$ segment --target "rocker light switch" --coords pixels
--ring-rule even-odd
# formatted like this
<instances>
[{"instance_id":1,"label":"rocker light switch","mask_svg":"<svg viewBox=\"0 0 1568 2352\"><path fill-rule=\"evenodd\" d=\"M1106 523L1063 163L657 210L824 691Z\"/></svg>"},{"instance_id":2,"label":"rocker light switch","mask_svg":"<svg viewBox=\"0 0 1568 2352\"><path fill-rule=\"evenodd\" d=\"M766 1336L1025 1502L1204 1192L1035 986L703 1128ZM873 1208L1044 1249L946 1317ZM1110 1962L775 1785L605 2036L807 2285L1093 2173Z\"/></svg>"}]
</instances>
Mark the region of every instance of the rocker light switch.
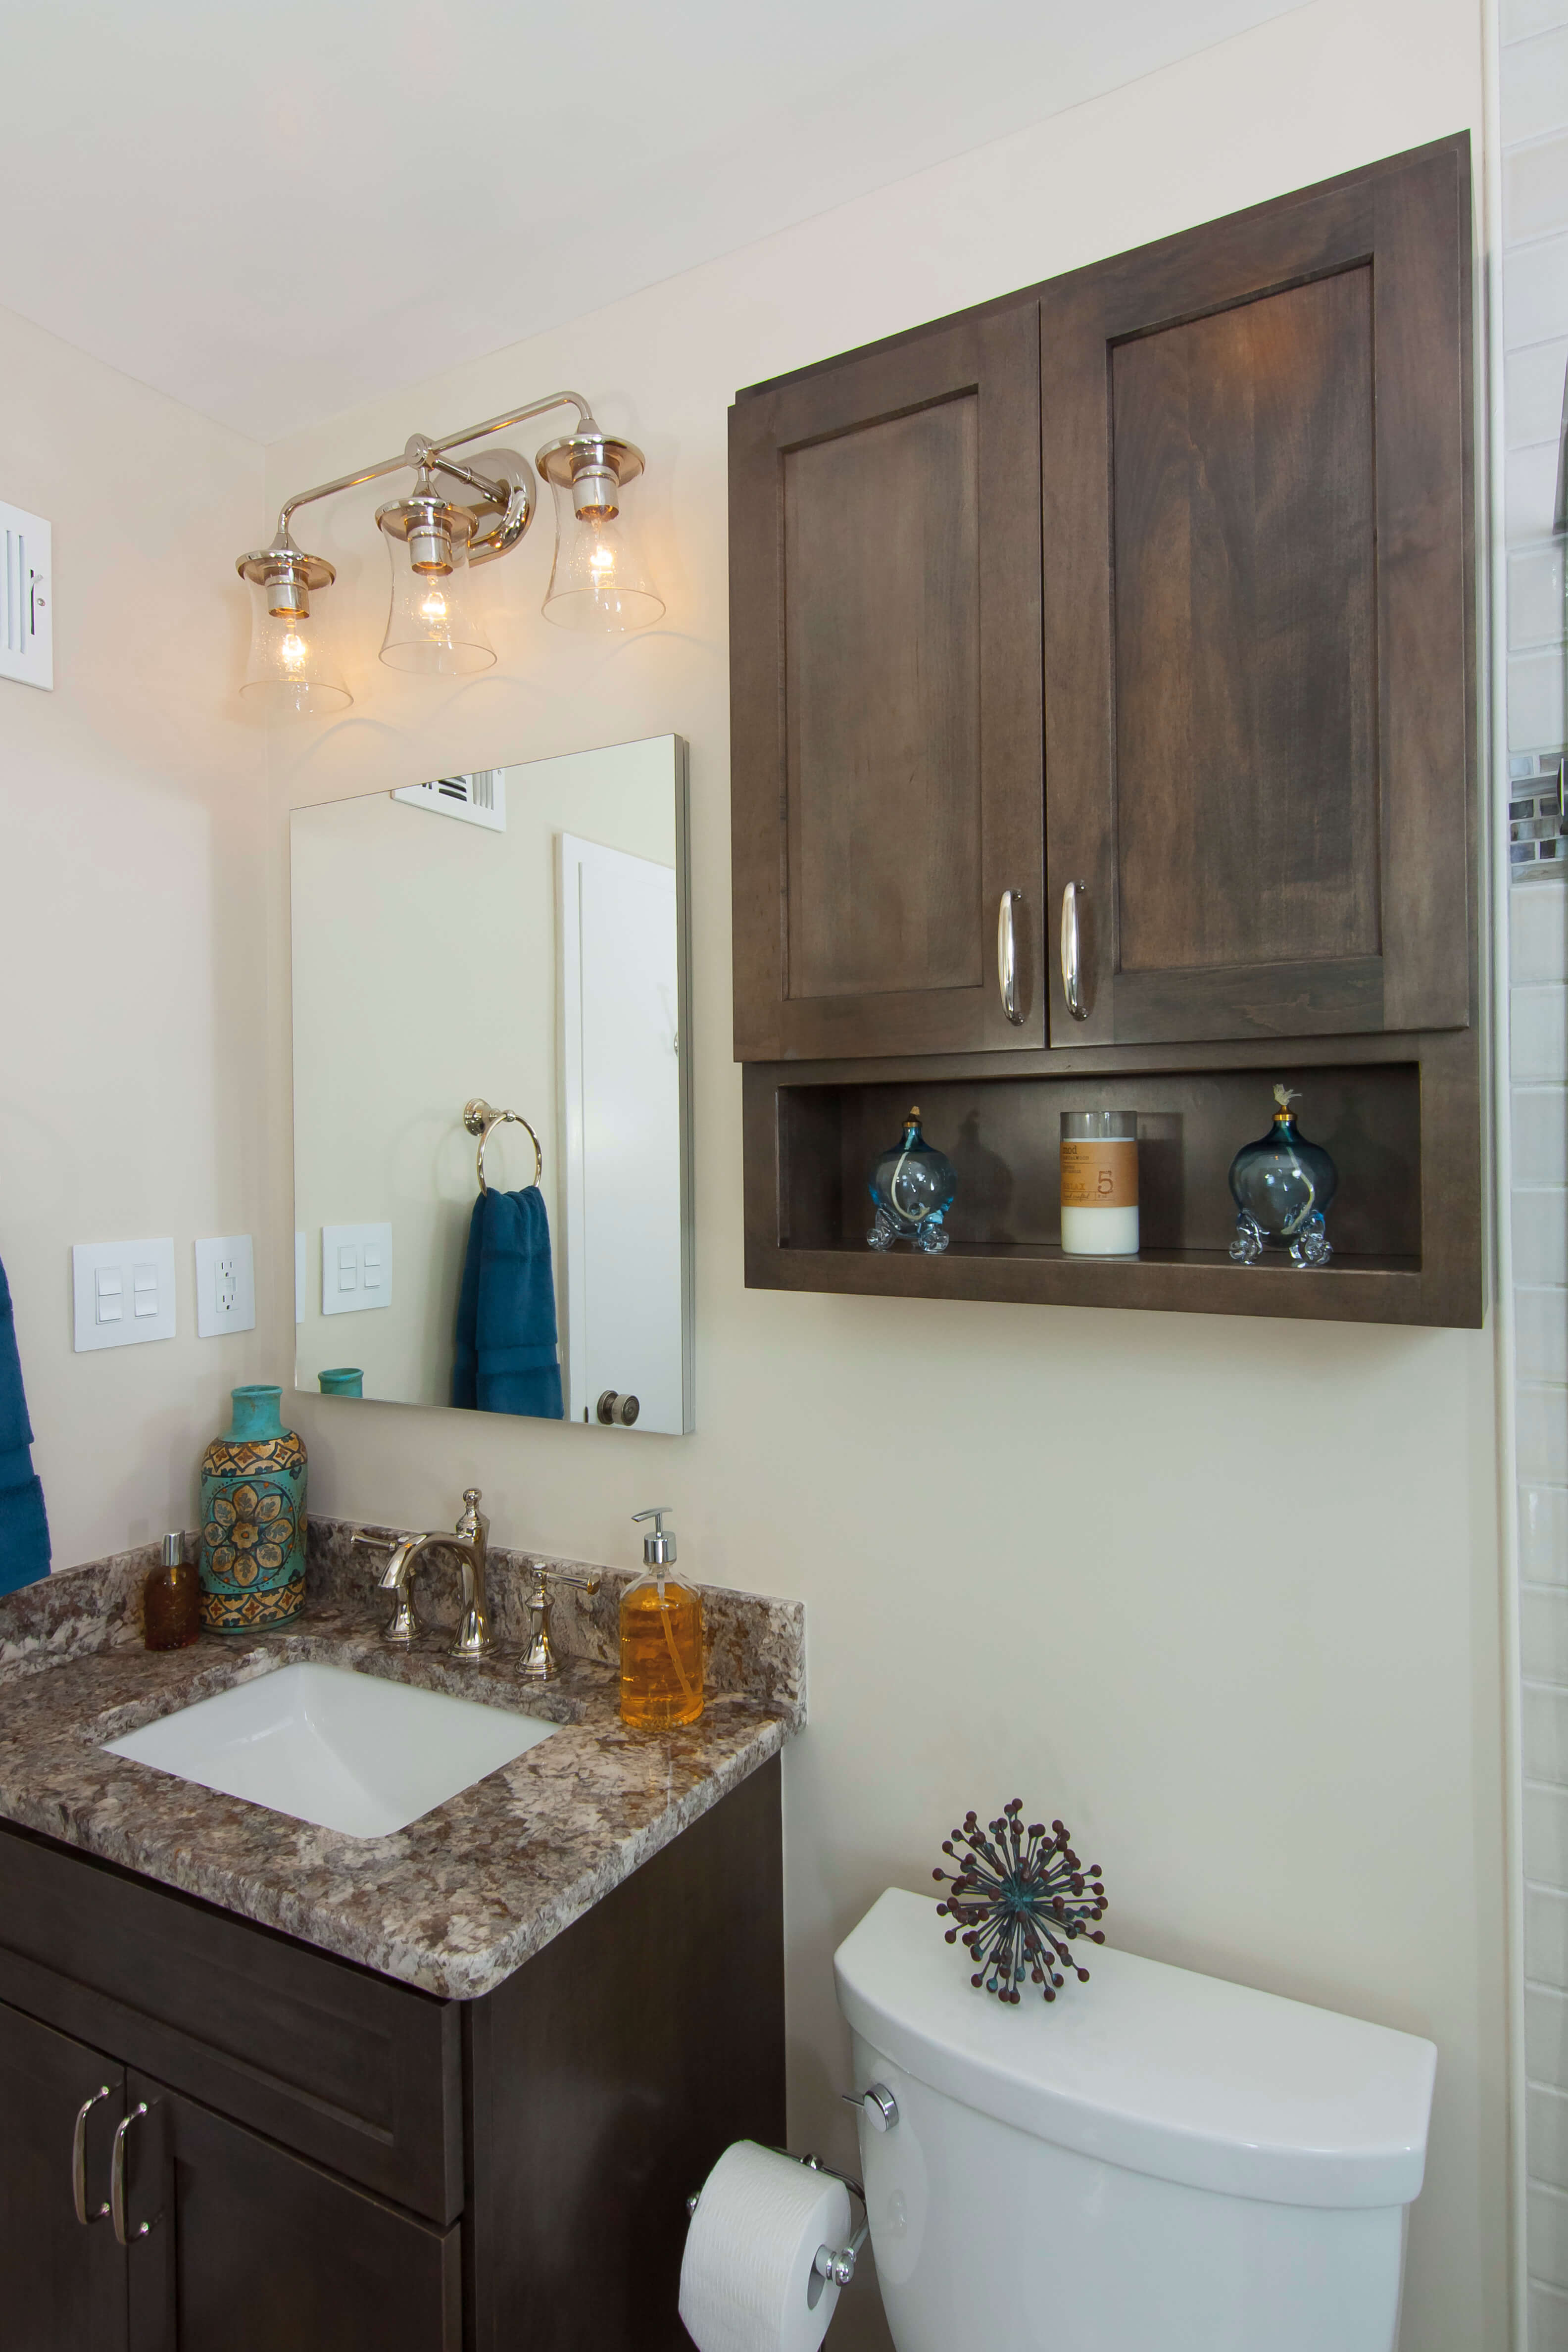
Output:
<instances>
[{"instance_id":1,"label":"rocker light switch","mask_svg":"<svg viewBox=\"0 0 1568 2352\"><path fill-rule=\"evenodd\" d=\"M385 1223L322 1227L321 1314L335 1315L388 1307L392 1303L393 1266L392 1226Z\"/></svg>"},{"instance_id":2,"label":"rocker light switch","mask_svg":"<svg viewBox=\"0 0 1568 2352\"><path fill-rule=\"evenodd\" d=\"M176 1329L174 1244L172 1238L112 1244L77 1244L72 1251L74 1349L79 1352L174 1338Z\"/></svg>"}]
</instances>

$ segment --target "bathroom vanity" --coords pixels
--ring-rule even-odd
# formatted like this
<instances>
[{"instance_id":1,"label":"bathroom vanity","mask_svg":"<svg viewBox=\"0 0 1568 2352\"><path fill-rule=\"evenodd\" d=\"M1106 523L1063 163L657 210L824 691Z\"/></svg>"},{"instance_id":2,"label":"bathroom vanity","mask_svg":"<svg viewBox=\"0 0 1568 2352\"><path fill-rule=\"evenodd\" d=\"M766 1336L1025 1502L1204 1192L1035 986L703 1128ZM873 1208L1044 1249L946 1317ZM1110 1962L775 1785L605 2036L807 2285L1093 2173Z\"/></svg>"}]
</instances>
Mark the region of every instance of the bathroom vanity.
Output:
<instances>
[{"instance_id":1,"label":"bathroom vanity","mask_svg":"<svg viewBox=\"0 0 1568 2352\"><path fill-rule=\"evenodd\" d=\"M800 1719L801 1612L740 1594L710 1593L710 1706L679 1734L629 1734L619 1725L608 1643L621 1577L560 1612L561 1678L534 1693L518 1685L515 1656L456 1665L439 1621L401 1656L381 1644L367 1571L331 1524L312 1528L311 1596L304 1617L265 1639L151 1656L133 1643L138 1558L77 1571L0 1601L0 2255L8 2352L500 2352L500 2347L673 2347L686 2197L731 2139L784 2137L783 1972L778 1748ZM554 1735L392 1836L357 1840L104 1752L104 1741L233 1684L304 1661L346 1666L552 1719ZM506 1635L528 1582L521 1556L492 1551L492 1594Z\"/></svg>"}]
</instances>

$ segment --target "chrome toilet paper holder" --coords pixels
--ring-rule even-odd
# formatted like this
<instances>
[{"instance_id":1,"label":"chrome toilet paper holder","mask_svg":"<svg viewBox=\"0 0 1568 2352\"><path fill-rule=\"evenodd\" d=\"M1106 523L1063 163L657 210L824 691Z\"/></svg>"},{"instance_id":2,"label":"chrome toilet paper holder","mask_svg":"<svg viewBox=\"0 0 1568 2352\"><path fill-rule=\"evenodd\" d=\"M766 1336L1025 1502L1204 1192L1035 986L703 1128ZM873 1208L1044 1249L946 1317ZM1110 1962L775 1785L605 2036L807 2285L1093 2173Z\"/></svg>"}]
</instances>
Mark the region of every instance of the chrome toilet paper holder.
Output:
<instances>
[{"instance_id":1,"label":"chrome toilet paper holder","mask_svg":"<svg viewBox=\"0 0 1568 2352\"><path fill-rule=\"evenodd\" d=\"M855 2273L858 2257L868 2241L868 2231L865 2190L860 2181L826 2164L813 2153L798 2158L786 2149L773 2149L769 2152L784 2156L809 2169L837 2179L847 2188L861 2206L863 2219L845 2247L837 2249L825 2245L818 2247L812 2264L817 2276L840 2287L847 2285ZM696 2214L701 2192L694 2192L685 2200L689 2217Z\"/></svg>"}]
</instances>

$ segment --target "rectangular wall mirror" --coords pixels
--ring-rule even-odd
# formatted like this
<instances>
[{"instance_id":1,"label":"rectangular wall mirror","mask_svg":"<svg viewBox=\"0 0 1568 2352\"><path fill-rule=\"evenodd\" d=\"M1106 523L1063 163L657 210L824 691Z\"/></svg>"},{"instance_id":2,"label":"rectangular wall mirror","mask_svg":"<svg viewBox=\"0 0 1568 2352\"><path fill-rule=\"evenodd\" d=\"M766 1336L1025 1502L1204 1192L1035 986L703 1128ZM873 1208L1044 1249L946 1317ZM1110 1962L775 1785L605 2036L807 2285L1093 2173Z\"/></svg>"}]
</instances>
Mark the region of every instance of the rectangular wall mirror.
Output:
<instances>
[{"instance_id":1,"label":"rectangular wall mirror","mask_svg":"<svg viewBox=\"0 0 1568 2352\"><path fill-rule=\"evenodd\" d=\"M686 745L671 736L466 774L297 810L291 819L297 1386L331 1394L671 1434L690 1431L690 1197L686 853Z\"/></svg>"}]
</instances>

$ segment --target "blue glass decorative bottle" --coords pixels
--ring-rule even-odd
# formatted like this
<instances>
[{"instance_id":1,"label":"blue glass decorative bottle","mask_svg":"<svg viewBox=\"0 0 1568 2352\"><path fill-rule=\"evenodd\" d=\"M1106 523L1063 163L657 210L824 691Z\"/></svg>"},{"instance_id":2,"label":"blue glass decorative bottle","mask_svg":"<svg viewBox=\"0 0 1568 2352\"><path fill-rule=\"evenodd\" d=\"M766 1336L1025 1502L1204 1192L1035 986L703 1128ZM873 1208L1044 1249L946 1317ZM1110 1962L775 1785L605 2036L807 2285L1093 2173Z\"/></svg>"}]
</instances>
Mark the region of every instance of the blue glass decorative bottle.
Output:
<instances>
[{"instance_id":1,"label":"blue glass decorative bottle","mask_svg":"<svg viewBox=\"0 0 1568 2352\"><path fill-rule=\"evenodd\" d=\"M918 1105L908 1113L901 1139L879 1156L868 1184L875 1207L875 1221L867 1237L869 1247L884 1252L902 1238L922 1252L937 1253L947 1249L950 1237L942 1222L956 1192L956 1175L950 1160L923 1139Z\"/></svg>"},{"instance_id":2,"label":"blue glass decorative bottle","mask_svg":"<svg viewBox=\"0 0 1568 2352\"><path fill-rule=\"evenodd\" d=\"M1329 1152L1300 1136L1290 1106L1296 1096L1279 1083L1272 1089L1279 1106L1270 1133L1239 1150L1229 1170L1229 1186L1237 1209L1237 1232L1228 1255L1237 1263L1254 1265L1267 1249L1286 1249L1297 1267L1321 1266L1332 1254L1325 1232L1325 1215L1337 1189L1337 1169Z\"/></svg>"}]
</instances>

